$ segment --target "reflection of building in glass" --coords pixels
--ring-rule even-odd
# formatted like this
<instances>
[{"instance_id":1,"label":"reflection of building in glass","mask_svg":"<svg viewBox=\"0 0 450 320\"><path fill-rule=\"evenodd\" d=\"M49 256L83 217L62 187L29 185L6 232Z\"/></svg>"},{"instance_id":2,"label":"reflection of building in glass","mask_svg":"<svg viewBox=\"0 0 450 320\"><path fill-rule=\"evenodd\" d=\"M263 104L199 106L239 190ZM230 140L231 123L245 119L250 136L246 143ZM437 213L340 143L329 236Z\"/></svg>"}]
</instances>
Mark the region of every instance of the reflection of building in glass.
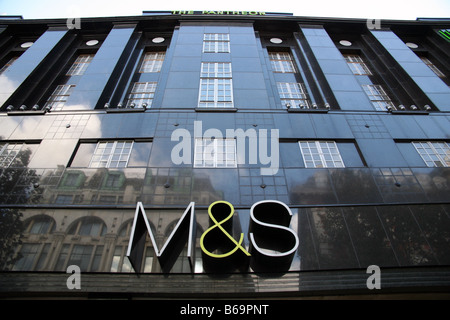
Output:
<instances>
[{"instance_id":1,"label":"reflection of building in glass","mask_svg":"<svg viewBox=\"0 0 450 320\"><path fill-rule=\"evenodd\" d=\"M415 21L383 21L383 29L367 29L367 20L294 17L290 14L240 12L183 12L148 12L136 17L88 18L81 29L66 29L66 19L27 20L2 16L0 30L0 278L0 297L21 297L25 289L30 297L77 295L82 298L97 294L131 298L152 297L297 297L323 294L345 296L366 291L366 267L377 264L384 272L383 288L389 298L395 292L408 294L448 292L450 272L449 139L450 67L449 44L442 30L449 30L449 19L419 19ZM226 200L236 208L232 233L235 239L244 234L243 245L248 249L251 205L263 200L284 201L294 213L290 228L298 235L300 243L289 268L282 274L260 274L245 266L221 275L204 272L200 236L212 225L206 209L215 201ZM197 223L195 274L191 274L186 246L176 248L181 252L169 274L164 276L148 235L143 250L141 274L138 278L126 257L137 202L143 203L160 249L166 243L187 206L194 201ZM66 290L67 266L78 265L84 274L83 292L71 293ZM271 244L271 234L268 230L260 252L280 254ZM278 170L263 172L278 151ZM279 139L272 144L264 144L272 130L277 130ZM276 221L277 212L268 212L266 224ZM245 136L245 150L241 150L239 131ZM218 256L225 247L215 246ZM400 273L404 282L394 283ZM175 149L185 143L191 147ZM424 282L407 282L419 278ZM236 134L228 137L228 129Z\"/></svg>"}]
</instances>

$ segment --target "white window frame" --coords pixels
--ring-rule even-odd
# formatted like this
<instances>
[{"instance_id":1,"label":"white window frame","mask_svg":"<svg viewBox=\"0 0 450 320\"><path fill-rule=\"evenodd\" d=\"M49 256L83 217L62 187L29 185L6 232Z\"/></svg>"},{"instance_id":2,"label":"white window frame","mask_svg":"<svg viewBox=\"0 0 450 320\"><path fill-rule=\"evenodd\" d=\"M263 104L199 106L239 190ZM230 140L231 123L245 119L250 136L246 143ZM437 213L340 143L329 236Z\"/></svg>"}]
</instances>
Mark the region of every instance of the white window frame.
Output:
<instances>
[{"instance_id":1,"label":"white window frame","mask_svg":"<svg viewBox=\"0 0 450 320\"><path fill-rule=\"evenodd\" d=\"M96 146L95 150L92 156L89 164L89 168L126 168L128 164L130 158L134 143L134 141L130 140L116 140L114 141L99 141ZM125 153L123 152L126 148L120 143L129 144L129 151ZM109 153L105 150L110 149ZM108 145L111 147L109 149Z\"/></svg>"},{"instance_id":2,"label":"white window frame","mask_svg":"<svg viewBox=\"0 0 450 320\"><path fill-rule=\"evenodd\" d=\"M442 78L446 78L445 74L431 61L426 57L424 56L419 56L419 57L422 61L423 62L439 77Z\"/></svg>"},{"instance_id":3,"label":"white window frame","mask_svg":"<svg viewBox=\"0 0 450 320\"><path fill-rule=\"evenodd\" d=\"M96 54L80 54L76 59L66 74L66 76L82 76L91 62L95 55Z\"/></svg>"},{"instance_id":4,"label":"white window frame","mask_svg":"<svg viewBox=\"0 0 450 320\"><path fill-rule=\"evenodd\" d=\"M306 168L344 168L345 165L340 154L338 147L335 141L320 141L302 140L298 142L299 146L303 159ZM332 152L334 150L337 152Z\"/></svg>"},{"instance_id":5,"label":"white window frame","mask_svg":"<svg viewBox=\"0 0 450 320\"><path fill-rule=\"evenodd\" d=\"M201 65L201 76L199 90L199 95L198 108L233 108L233 93L232 72L231 63L227 62L203 62Z\"/></svg>"},{"instance_id":6,"label":"white window frame","mask_svg":"<svg viewBox=\"0 0 450 320\"><path fill-rule=\"evenodd\" d=\"M370 85L362 85L364 91L368 97L375 109L379 111L388 111L388 107L389 108L393 110L397 110L396 109L393 103L388 95L384 89L381 85L376 85L372 84Z\"/></svg>"},{"instance_id":7,"label":"white window frame","mask_svg":"<svg viewBox=\"0 0 450 320\"><path fill-rule=\"evenodd\" d=\"M194 155L194 168L237 168L237 158L236 139L218 138L212 140L200 138L195 138Z\"/></svg>"},{"instance_id":8,"label":"white window frame","mask_svg":"<svg viewBox=\"0 0 450 320\"><path fill-rule=\"evenodd\" d=\"M286 51L281 51L277 52L273 51L269 51L269 56L273 70L274 72L283 73L294 73L298 72L295 70L297 70L295 66L293 57L291 53Z\"/></svg>"},{"instance_id":9,"label":"white window frame","mask_svg":"<svg viewBox=\"0 0 450 320\"><path fill-rule=\"evenodd\" d=\"M57 111L62 110L67 100L71 94L76 85L67 84L65 85L58 85L48 99L44 107L45 110L49 106L53 111Z\"/></svg>"},{"instance_id":10,"label":"white window frame","mask_svg":"<svg viewBox=\"0 0 450 320\"><path fill-rule=\"evenodd\" d=\"M287 108L287 104L289 103L291 108L305 108L309 109L310 105L306 88L303 83L287 82L277 82L277 87L282 103L283 107Z\"/></svg>"},{"instance_id":11,"label":"white window frame","mask_svg":"<svg viewBox=\"0 0 450 320\"><path fill-rule=\"evenodd\" d=\"M416 150L423 160L428 167L450 167L450 147L448 143L444 141L413 141L412 143Z\"/></svg>"},{"instance_id":12,"label":"white window frame","mask_svg":"<svg viewBox=\"0 0 450 320\"><path fill-rule=\"evenodd\" d=\"M203 53L230 53L230 38L228 33L206 33L204 34L203 43Z\"/></svg>"},{"instance_id":13,"label":"white window frame","mask_svg":"<svg viewBox=\"0 0 450 320\"><path fill-rule=\"evenodd\" d=\"M369 76L373 75L371 71L364 61L360 55L356 54L348 54L344 53L343 55L348 65L352 71L354 75L365 75Z\"/></svg>"},{"instance_id":14,"label":"white window frame","mask_svg":"<svg viewBox=\"0 0 450 320\"><path fill-rule=\"evenodd\" d=\"M24 143L5 143L4 145L0 145L0 168L8 168L14 161L17 156L24 148L26 144Z\"/></svg>"},{"instance_id":15,"label":"white window frame","mask_svg":"<svg viewBox=\"0 0 450 320\"><path fill-rule=\"evenodd\" d=\"M132 103L134 103L136 108L142 108L144 103L146 103L148 108L150 108L152 104L158 83L156 82L134 82L130 92L128 96L126 107L130 108Z\"/></svg>"},{"instance_id":16,"label":"white window frame","mask_svg":"<svg viewBox=\"0 0 450 320\"><path fill-rule=\"evenodd\" d=\"M164 51L159 51L157 52L146 52L144 55L139 71L139 73L157 73L161 71L162 67L165 57L166 52Z\"/></svg>"},{"instance_id":17,"label":"white window frame","mask_svg":"<svg viewBox=\"0 0 450 320\"><path fill-rule=\"evenodd\" d=\"M229 62L202 62L201 67L201 78L232 78L232 74L231 63Z\"/></svg>"}]
</instances>

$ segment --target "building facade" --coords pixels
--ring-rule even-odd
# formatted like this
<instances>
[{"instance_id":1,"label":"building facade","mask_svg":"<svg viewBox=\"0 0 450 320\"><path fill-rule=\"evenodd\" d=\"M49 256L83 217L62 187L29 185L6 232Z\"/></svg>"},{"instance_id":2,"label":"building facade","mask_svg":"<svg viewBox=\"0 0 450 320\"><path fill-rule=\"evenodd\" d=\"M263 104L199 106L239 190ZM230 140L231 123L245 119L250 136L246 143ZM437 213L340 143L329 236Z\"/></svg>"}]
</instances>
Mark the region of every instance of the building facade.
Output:
<instances>
[{"instance_id":1,"label":"building facade","mask_svg":"<svg viewBox=\"0 0 450 320\"><path fill-rule=\"evenodd\" d=\"M31 20L9 17L0 20L0 296L5 297L75 296L174 297L290 297L357 294L446 293L450 286L450 20L420 19L413 21L308 18L258 12L175 11L171 12L147 12L137 17ZM136 264L127 259L144 214L147 220ZM68 267L77 266L81 273L81 288L68 288ZM379 266L382 289L370 288L368 266ZM231 219L211 213L217 201L226 201ZM236 252L249 254L238 265L223 263ZM186 211L193 217L188 227L183 226ZM170 264L162 261L164 244ZM171 248L180 233L181 244Z\"/></svg>"}]
</instances>

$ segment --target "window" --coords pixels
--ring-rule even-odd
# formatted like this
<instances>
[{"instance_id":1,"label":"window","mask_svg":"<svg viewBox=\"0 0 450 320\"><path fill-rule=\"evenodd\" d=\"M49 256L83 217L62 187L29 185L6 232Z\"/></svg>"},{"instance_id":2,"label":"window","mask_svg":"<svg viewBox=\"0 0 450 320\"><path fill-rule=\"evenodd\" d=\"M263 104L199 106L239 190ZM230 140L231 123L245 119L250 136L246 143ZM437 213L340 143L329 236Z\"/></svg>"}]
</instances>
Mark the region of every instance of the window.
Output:
<instances>
[{"instance_id":1,"label":"window","mask_svg":"<svg viewBox=\"0 0 450 320\"><path fill-rule=\"evenodd\" d=\"M236 139L221 139L205 140L201 138L197 138L195 141L194 164L194 167L207 167L211 168L220 167L237 167L236 150Z\"/></svg>"},{"instance_id":2,"label":"window","mask_svg":"<svg viewBox=\"0 0 450 320\"><path fill-rule=\"evenodd\" d=\"M165 53L164 51L162 52L149 52L145 53L142 63L139 70L139 73L153 73L160 72L165 58Z\"/></svg>"},{"instance_id":3,"label":"window","mask_svg":"<svg viewBox=\"0 0 450 320\"><path fill-rule=\"evenodd\" d=\"M201 68L201 77L212 78L231 78L232 76L231 67L231 63L222 63L215 62L211 63L202 63Z\"/></svg>"},{"instance_id":4,"label":"window","mask_svg":"<svg viewBox=\"0 0 450 320\"><path fill-rule=\"evenodd\" d=\"M230 41L229 34L227 33L206 33L205 35L204 33L203 46L203 52L206 53L229 53L230 51Z\"/></svg>"},{"instance_id":5,"label":"window","mask_svg":"<svg viewBox=\"0 0 450 320\"><path fill-rule=\"evenodd\" d=\"M54 91L48 99L43 109L47 108L51 108L53 110L62 110L64 105L68 98L71 94L75 85L58 85Z\"/></svg>"},{"instance_id":6,"label":"window","mask_svg":"<svg viewBox=\"0 0 450 320\"><path fill-rule=\"evenodd\" d=\"M23 142L16 142L14 143L0 143L0 168L17 167L25 167L27 166L34 151L38 144L27 144Z\"/></svg>"},{"instance_id":7,"label":"window","mask_svg":"<svg viewBox=\"0 0 450 320\"><path fill-rule=\"evenodd\" d=\"M372 72L367 64L359 54L351 54L343 53L343 56L354 75L358 76L358 80L361 84L364 91L366 93L375 109L379 111L395 110L396 109L391 99L384 89L382 85L378 84L377 78L375 76Z\"/></svg>"},{"instance_id":8,"label":"window","mask_svg":"<svg viewBox=\"0 0 450 320\"><path fill-rule=\"evenodd\" d=\"M450 167L450 147L448 143L443 141L438 141L434 142L428 141L417 141L412 143L417 151L424 161L428 167Z\"/></svg>"},{"instance_id":9,"label":"window","mask_svg":"<svg viewBox=\"0 0 450 320\"><path fill-rule=\"evenodd\" d=\"M201 70L199 101L198 107L233 107L232 80L231 63L220 63L216 62L214 63L202 63Z\"/></svg>"},{"instance_id":10,"label":"window","mask_svg":"<svg viewBox=\"0 0 450 320\"><path fill-rule=\"evenodd\" d=\"M39 216L37 216L32 219L29 223L26 228L27 231L28 229L30 234L48 234L53 232L55 228L55 221L51 218L47 216L43 215Z\"/></svg>"},{"instance_id":11,"label":"window","mask_svg":"<svg viewBox=\"0 0 450 320\"><path fill-rule=\"evenodd\" d=\"M66 72L66 76L78 76L83 75L92 60L94 56L94 54L83 54L78 56L67 73Z\"/></svg>"},{"instance_id":12,"label":"window","mask_svg":"<svg viewBox=\"0 0 450 320\"><path fill-rule=\"evenodd\" d=\"M127 167L133 145L133 141L102 141L98 142L95 150L90 162L89 167L94 168L122 168Z\"/></svg>"},{"instance_id":13,"label":"window","mask_svg":"<svg viewBox=\"0 0 450 320\"><path fill-rule=\"evenodd\" d=\"M391 100L381 85L363 85L362 87L372 103L376 110L383 111L389 110L390 109L394 109L395 111L395 107Z\"/></svg>"},{"instance_id":14,"label":"window","mask_svg":"<svg viewBox=\"0 0 450 320\"><path fill-rule=\"evenodd\" d=\"M278 90L283 106L291 108L310 108L310 105L308 101L308 97L307 92L305 86L301 83L292 83L278 82L277 85Z\"/></svg>"},{"instance_id":15,"label":"window","mask_svg":"<svg viewBox=\"0 0 450 320\"><path fill-rule=\"evenodd\" d=\"M128 97L128 99L126 107L143 107L144 103L148 106L145 107L151 107L154 96L156 90L157 82L135 82Z\"/></svg>"},{"instance_id":16,"label":"window","mask_svg":"<svg viewBox=\"0 0 450 320\"><path fill-rule=\"evenodd\" d=\"M269 52L269 57L271 62L272 68L274 72L287 73L295 73L296 71L293 58L290 52Z\"/></svg>"},{"instance_id":17,"label":"window","mask_svg":"<svg viewBox=\"0 0 450 320\"><path fill-rule=\"evenodd\" d=\"M95 168L104 167L108 168L139 167L148 167L148 163L150 155L152 143L150 139L136 139L134 140L116 140L91 142L87 141L80 143L71 161L68 166L74 168ZM78 178L77 185L84 183L83 182L84 176L82 175Z\"/></svg>"},{"instance_id":18,"label":"window","mask_svg":"<svg viewBox=\"0 0 450 320\"><path fill-rule=\"evenodd\" d=\"M298 141L305 165L308 168L320 168L341 167L345 167L342 159L338 148L335 141Z\"/></svg>"},{"instance_id":19,"label":"window","mask_svg":"<svg viewBox=\"0 0 450 320\"><path fill-rule=\"evenodd\" d=\"M441 78L445 78L446 77L444 73L434 64L426 57L422 56L418 57L434 72L437 76Z\"/></svg>"},{"instance_id":20,"label":"window","mask_svg":"<svg viewBox=\"0 0 450 320\"><path fill-rule=\"evenodd\" d=\"M68 244L64 244L61 250L55 269L58 270L66 270L66 266L72 265L76 265L80 267L81 271L86 272L90 271L91 272L100 271L100 263L104 246L102 245L80 245L76 244L72 245Z\"/></svg>"},{"instance_id":21,"label":"window","mask_svg":"<svg viewBox=\"0 0 450 320\"><path fill-rule=\"evenodd\" d=\"M13 57L4 65L4 66L0 68L0 75L4 73L19 57L17 56Z\"/></svg>"},{"instance_id":22,"label":"window","mask_svg":"<svg viewBox=\"0 0 450 320\"><path fill-rule=\"evenodd\" d=\"M353 54L345 54L343 55L346 60L348 65L352 71L354 75L372 75L371 71L359 55Z\"/></svg>"}]
</instances>

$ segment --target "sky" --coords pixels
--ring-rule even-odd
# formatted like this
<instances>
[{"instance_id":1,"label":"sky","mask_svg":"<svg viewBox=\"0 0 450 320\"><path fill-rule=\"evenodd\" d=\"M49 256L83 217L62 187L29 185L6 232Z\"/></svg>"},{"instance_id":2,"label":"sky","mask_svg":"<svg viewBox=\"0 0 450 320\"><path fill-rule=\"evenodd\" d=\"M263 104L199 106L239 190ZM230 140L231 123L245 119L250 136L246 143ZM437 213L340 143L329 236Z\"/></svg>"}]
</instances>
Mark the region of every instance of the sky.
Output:
<instances>
[{"instance_id":1,"label":"sky","mask_svg":"<svg viewBox=\"0 0 450 320\"><path fill-rule=\"evenodd\" d=\"M68 1L56 0L0 0L0 15L22 15L24 19L69 18L120 16L130 16L141 15L142 11L163 10L214 10L280 12L288 12L298 16L385 19L414 20L418 17L429 17L450 18L450 0L372 0L368 1L358 0L291 0L287 1L259 0L231 0L219 1L191 0L187 1L177 0L165 0L161 1L147 0L125 0L121 1L107 0L82 0L78 1L72 0Z\"/></svg>"}]
</instances>

